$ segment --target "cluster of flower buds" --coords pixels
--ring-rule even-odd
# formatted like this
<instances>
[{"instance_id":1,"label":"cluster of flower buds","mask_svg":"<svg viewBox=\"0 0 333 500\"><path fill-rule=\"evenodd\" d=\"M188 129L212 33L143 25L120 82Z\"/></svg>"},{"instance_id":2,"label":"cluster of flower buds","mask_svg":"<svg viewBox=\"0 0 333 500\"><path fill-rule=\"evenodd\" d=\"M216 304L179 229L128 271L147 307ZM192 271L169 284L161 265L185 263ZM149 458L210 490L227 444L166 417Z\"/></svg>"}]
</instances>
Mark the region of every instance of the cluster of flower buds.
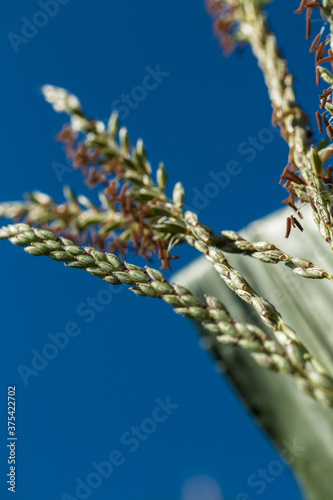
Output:
<instances>
[{"instance_id":1,"label":"cluster of flower buds","mask_svg":"<svg viewBox=\"0 0 333 500\"><path fill-rule=\"evenodd\" d=\"M44 96L45 100L51 104L53 108L56 112L65 112L70 114L74 113L77 114L81 112L81 106L80 102L76 96L70 93L66 90L62 88L49 85L44 85L41 90Z\"/></svg>"}]
</instances>

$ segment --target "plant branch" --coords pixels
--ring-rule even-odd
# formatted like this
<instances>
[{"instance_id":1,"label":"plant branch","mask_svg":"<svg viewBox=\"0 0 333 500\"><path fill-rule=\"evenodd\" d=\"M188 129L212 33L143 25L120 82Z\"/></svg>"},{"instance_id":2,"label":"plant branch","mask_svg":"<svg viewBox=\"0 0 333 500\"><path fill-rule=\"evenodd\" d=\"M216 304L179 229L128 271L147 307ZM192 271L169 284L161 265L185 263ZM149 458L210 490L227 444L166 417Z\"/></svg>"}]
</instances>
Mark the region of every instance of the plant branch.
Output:
<instances>
[{"instance_id":1,"label":"plant branch","mask_svg":"<svg viewBox=\"0 0 333 500\"><path fill-rule=\"evenodd\" d=\"M56 110L68 113L71 118L71 129L65 129L64 140L70 141L71 148L77 151L73 145L73 135L78 131L84 135L84 143L80 146L85 148L85 159L82 158L82 148L78 154L80 165L87 167L87 159L92 157L98 162L97 171L103 173L103 185L108 183L114 187L110 195L110 188L104 189L103 197L106 213L95 214L99 217L106 218L107 222L96 223L98 234L106 240L116 229L120 229L124 241L132 239L137 246L151 246L153 251L158 251L159 255L165 262L165 267L169 267L170 249L174 246L185 241L187 232L192 232L184 213L185 190L179 182L173 188L173 200L169 199L165 192L167 181L167 173L163 163L158 167L155 183L152 177L152 170L143 141L138 140L136 147L130 147L131 141L127 130L123 128L119 130L119 122L117 114L112 114L107 127L101 122L89 118L76 97L63 89L48 85L43 88L44 95ZM332 274L307 260L290 256L268 242L248 242L232 231L222 231L222 236L216 235L208 226L201 224L201 231L206 231L216 247L226 252L243 253L266 263L284 262L296 274L307 278L320 279L324 278L332 280ZM115 178L126 180L126 188L121 187L122 195L115 198ZM32 224L40 223L38 219L30 217L25 222ZM78 207L77 200L72 193L68 198ZM111 224L108 226L107 210L111 211ZM165 244L163 249L160 244L154 246L154 240ZM109 165L116 160L117 170ZM120 208L115 207L114 199L118 200ZM9 204L0 205L0 215L1 207Z\"/></svg>"},{"instance_id":2,"label":"plant branch","mask_svg":"<svg viewBox=\"0 0 333 500\"><path fill-rule=\"evenodd\" d=\"M50 231L33 228L25 224L17 224L0 228L0 239L8 239L13 244L25 247L25 251L34 256L47 256L57 261L64 262L67 267L82 269L112 285L126 284L136 295L162 299L174 308L175 312L200 322L205 329L214 334L219 342L247 349L259 364L275 371L291 375L302 390L324 405L333 406L333 380L297 339L286 348L267 335L260 328L234 321L224 305L214 297L206 295L206 303L193 296L190 291L179 285L169 283L161 272L146 266L145 269L122 261L114 254L104 253L89 247L81 248L66 238L58 237ZM253 293L249 288L240 287L236 282L237 273L229 267L228 275L237 294L241 288L245 294ZM272 316L277 312L270 309L265 323L276 323ZM214 267L221 273L221 267L214 262ZM208 259L215 261L211 253ZM266 307L261 303L260 307Z\"/></svg>"},{"instance_id":3,"label":"plant branch","mask_svg":"<svg viewBox=\"0 0 333 500\"><path fill-rule=\"evenodd\" d=\"M333 246L332 239L332 228L333 220L330 210L331 197L321 176L323 167L322 160L319 155L319 150L312 146L310 140L313 134L310 129L307 115L296 100L293 84L294 79L278 46L276 38L268 26L265 15L262 10L262 4L254 0L211 0L208 4L211 11L216 20L215 24L216 30L223 44L224 39L249 43L263 73L273 108L273 123L280 126L282 135L288 144L290 149L287 169L290 174L281 180L287 180L285 185L289 192L289 197L285 202L295 209L295 198L301 196L302 201L310 202L313 209L313 217L323 238ZM299 173L298 180L287 178Z\"/></svg>"}]
</instances>

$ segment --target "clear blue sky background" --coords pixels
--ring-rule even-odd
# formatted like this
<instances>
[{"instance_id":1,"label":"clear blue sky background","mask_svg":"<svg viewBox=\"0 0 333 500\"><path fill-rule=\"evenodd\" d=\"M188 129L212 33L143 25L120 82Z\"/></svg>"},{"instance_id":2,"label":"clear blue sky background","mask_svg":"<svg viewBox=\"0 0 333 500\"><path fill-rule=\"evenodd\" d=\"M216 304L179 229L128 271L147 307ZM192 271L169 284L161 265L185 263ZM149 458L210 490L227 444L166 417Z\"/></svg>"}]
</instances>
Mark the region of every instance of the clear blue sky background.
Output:
<instances>
[{"instance_id":1,"label":"clear blue sky background","mask_svg":"<svg viewBox=\"0 0 333 500\"><path fill-rule=\"evenodd\" d=\"M107 286L88 274L68 269L48 259L35 259L4 241L0 247L1 262L0 437L1 498L10 498L6 488L6 393L8 384L17 386L17 500L59 500L66 493L75 497L75 478L85 479L93 471L92 462L103 462L114 448L122 452L125 460L90 496L93 500L220 500L219 494L181 496L185 482L197 475L210 476L219 486L225 500L235 500L243 490L252 500L258 496L247 483L249 476L279 457L225 381L213 368L213 363L187 321L173 314L166 304L136 297L125 290L113 294L111 303L95 314L93 321L77 313L78 306ZM279 175L287 160L287 148L277 132L271 141L253 155L243 153L250 136L256 136L271 124L271 110L262 76L249 49L226 60L220 50L202 1L170 0L167 4L153 1L64 1L56 15L15 51L7 36L9 32L22 36L23 16L31 21L41 8L36 1L2 2L0 108L2 120L2 151L0 179L0 201L20 199L23 192L38 188L61 201L63 184L69 183L79 192L83 192L80 173L66 173L60 183L52 167L53 162L66 163L60 145L52 140L64 122L64 116L55 114L39 93L44 82L62 86L77 94L91 115L107 119L113 102L142 83L149 66L170 74L129 113L125 123L134 139L143 136L154 168L161 159L168 166L170 185L182 179L187 193L187 204L193 206L196 189L203 193L211 179L209 173L224 170L231 159L238 162L242 172L201 207L200 216L217 230L240 228L280 207L285 194L278 184ZM316 105L313 60L304 37L304 19L292 14L299 2L282 0L268 7L272 22L295 75L299 100L313 114ZM70 321L76 322L81 331L26 387L16 369L19 364L30 366L33 348L40 352L49 341L47 334L61 332ZM133 453L120 442L122 434L151 416L158 398L164 401L167 396L180 407ZM299 489L287 469L260 496L261 500L300 499ZM197 256L192 250L184 248L174 267L175 271Z\"/></svg>"}]
</instances>

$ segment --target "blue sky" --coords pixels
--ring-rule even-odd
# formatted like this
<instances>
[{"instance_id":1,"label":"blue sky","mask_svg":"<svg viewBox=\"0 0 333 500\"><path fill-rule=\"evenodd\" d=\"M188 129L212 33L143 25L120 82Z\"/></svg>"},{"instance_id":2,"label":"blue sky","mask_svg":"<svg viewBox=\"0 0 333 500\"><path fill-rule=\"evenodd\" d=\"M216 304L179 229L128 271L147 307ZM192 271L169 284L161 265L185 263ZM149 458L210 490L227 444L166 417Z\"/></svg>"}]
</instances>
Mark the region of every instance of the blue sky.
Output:
<instances>
[{"instance_id":1,"label":"blue sky","mask_svg":"<svg viewBox=\"0 0 333 500\"><path fill-rule=\"evenodd\" d=\"M47 259L35 259L4 241L0 249L2 266L0 299L2 342L0 353L1 498L9 498L4 478L8 471L6 441L6 392L9 385L17 386L17 500L56 500L73 496L80 481L96 481L96 464L114 459L113 472L106 468L100 486L80 493L94 500L204 500L196 494L198 480L213 492L209 500L228 500L241 500L241 491L255 499L255 489L248 486L248 478L280 457L250 417L199 343L197 336L187 321L173 314L166 304L138 298L124 290L114 290L94 278ZM40 87L46 83L62 86L78 95L90 115L106 120L114 107L123 106L122 115L133 139L144 138L154 168L162 159L168 168L170 185L182 180L186 191L186 204L198 210L201 220L216 229L237 229L279 208L286 195L277 182L287 160L287 148L277 132L271 130L271 109L261 74L249 49L225 59L212 33L211 22L202 2L170 0L167 5L149 0L145 2L55 0L49 3L28 0L2 3L1 78L2 153L0 179L0 201L21 199L22 193L38 188L61 202L63 185L71 184L77 192L84 192L80 174L67 169L61 177L56 172L58 164L67 165L60 145L53 140L64 122L64 116L56 114L40 95ZM298 3L281 0L268 8L272 23L295 76L299 99L312 116L317 103L312 59L305 38L304 20L292 14ZM31 366L32 359L57 333L66 331L72 334L66 346L25 384L18 371L18 365ZM262 499L301 498L291 473L286 469L259 495ZM192 249L182 248L173 270L178 270L197 256ZM132 437L137 426L147 430L143 437ZM225 180L217 189L216 178Z\"/></svg>"}]
</instances>

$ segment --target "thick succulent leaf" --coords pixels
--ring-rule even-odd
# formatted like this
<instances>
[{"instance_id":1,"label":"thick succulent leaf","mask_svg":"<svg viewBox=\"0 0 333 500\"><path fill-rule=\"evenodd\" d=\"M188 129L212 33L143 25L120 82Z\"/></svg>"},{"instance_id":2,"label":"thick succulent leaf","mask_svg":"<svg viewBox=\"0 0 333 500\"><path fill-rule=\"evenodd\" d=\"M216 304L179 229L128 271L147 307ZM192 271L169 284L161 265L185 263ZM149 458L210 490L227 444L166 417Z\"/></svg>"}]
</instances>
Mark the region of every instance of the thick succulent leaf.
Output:
<instances>
[{"instance_id":1,"label":"thick succulent leaf","mask_svg":"<svg viewBox=\"0 0 333 500\"><path fill-rule=\"evenodd\" d=\"M286 375L272 373L258 365L245 350L224 346L216 341L213 335L202 332L206 337L217 360L223 364L226 375L258 422L280 450L284 451L294 443L300 448L297 452L288 455L292 460L292 465L302 485L305 499L320 500L331 497L333 461L333 409L324 408L299 391L291 378ZM329 370L333 374L333 282L326 280L312 280L297 276L284 264L266 264L247 256L226 254L232 265L241 272L261 295L273 303L289 325L293 327L307 346ZM333 273L333 254L329 245L321 238L308 210L303 211L303 234L295 228L288 241L284 238L286 218L290 211L282 210L248 226L240 234L252 241L267 240L291 255L306 258ZM208 293L217 297L226 305L235 319L264 327L255 312L235 295L223 282L205 258L199 258L175 276L173 280L187 287L197 296Z\"/></svg>"}]
</instances>

